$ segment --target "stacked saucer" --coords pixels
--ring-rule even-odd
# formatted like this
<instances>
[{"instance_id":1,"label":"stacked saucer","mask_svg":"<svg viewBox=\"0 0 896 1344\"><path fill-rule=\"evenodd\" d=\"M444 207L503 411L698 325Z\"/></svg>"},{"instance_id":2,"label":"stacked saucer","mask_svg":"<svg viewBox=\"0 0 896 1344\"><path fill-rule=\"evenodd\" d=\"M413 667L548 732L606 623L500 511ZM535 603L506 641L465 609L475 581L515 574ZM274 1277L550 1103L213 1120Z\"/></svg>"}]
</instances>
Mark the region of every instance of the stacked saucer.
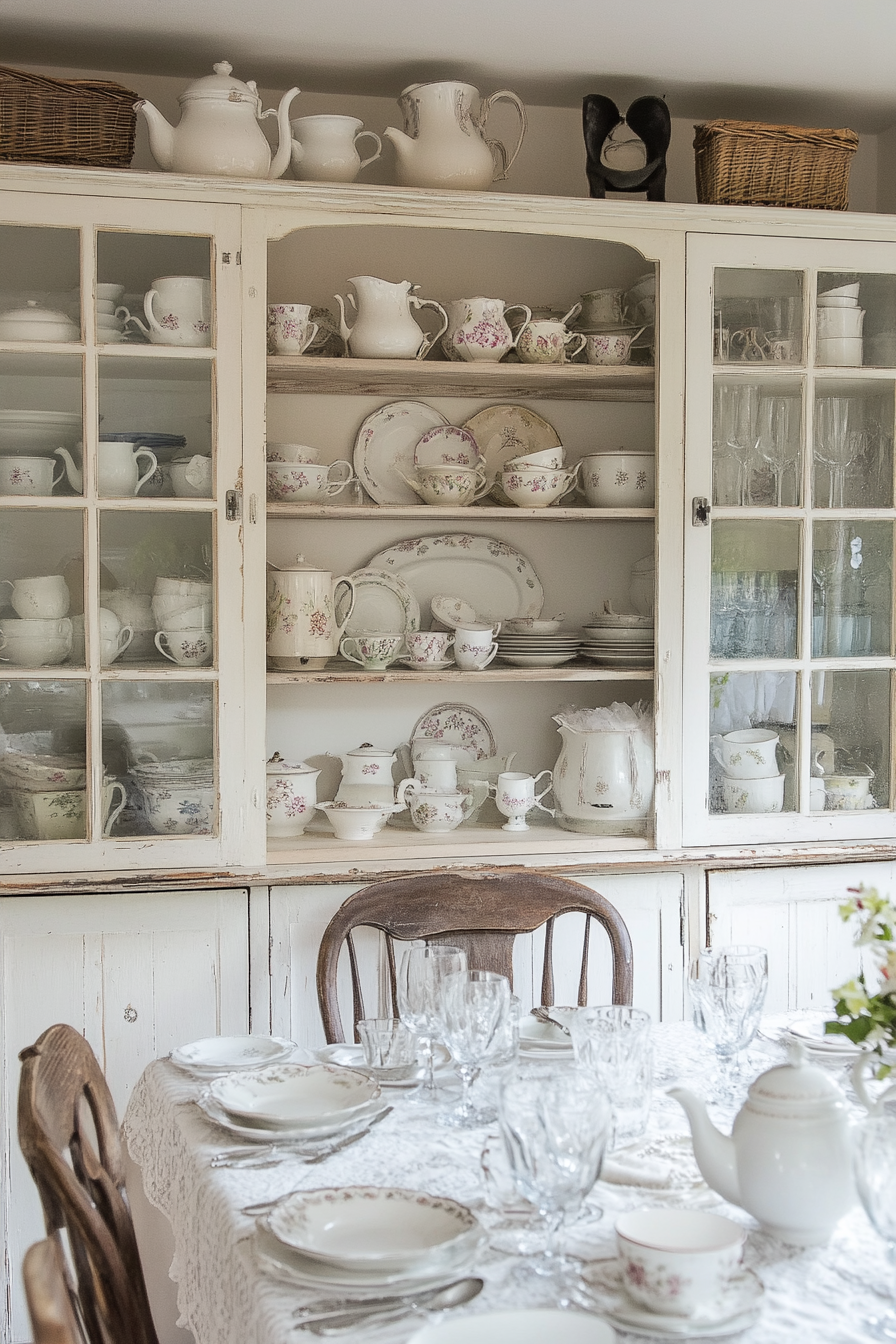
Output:
<instances>
[{"instance_id":1,"label":"stacked saucer","mask_svg":"<svg viewBox=\"0 0 896 1344\"><path fill-rule=\"evenodd\" d=\"M242 1072L286 1061L294 1052L296 1047L293 1041L259 1035L219 1036L201 1039L172 1050L169 1059L176 1067L197 1077L215 1078L225 1073Z\"/></svg>"},{"instance_id":2,"label":"stacked saucer","mask_svg":"<svg viewBox=\"0 0 896 1344\"><path fill-rule=\"evenodd\" d=\"M388 1286L392 1292L402 1283L412 1289L460 1276L482 1244L483 1236L479 1221L467 1207L449 1198L395 1187L354 1186L294 1192L283 1197L261 1221L256 1248L263 1263L271 1263L296 1282L360 1290Z\"/></svg>"},{"instance_id":3,"label":"stacked saucer","mask_svg":"<svg viewBox=\"0 0 896 1344\"><path fill-rule=\"evenodd\" d=\"M580 650L581 638L579 631L559 630L552 633L515 633L504 630L497 638L499 658L513 665L526 668L546 668L557 667L574 659Z\"/></svg>"},{"instance_id":4,"label":"stacked saucer","mask_svg":"<svg viewBox=\"0 0 896 1344\"><path fill-rule=\"evenodd\" d=\"M654 622L652 617L612 614L595 615L584 629L581 650L584 656L605 667L636 669L651 669L654 664Z\"/></svg>"},{"instance_id":5,"label":"stacked saucer","mask_svg":"<svg viewBox=\"0 0 896 1344\"><path fill-rule=\"evenodd\" d=\"M239 1137L262 1143L315 1140L364 1126L383 1109L379 1084L367 1074L327 1064L296 1064L280 1063L258 1070L232 1072L214 1079L199 1100L200 1107L218 1126Z\"/></svg>"}]
</instances>

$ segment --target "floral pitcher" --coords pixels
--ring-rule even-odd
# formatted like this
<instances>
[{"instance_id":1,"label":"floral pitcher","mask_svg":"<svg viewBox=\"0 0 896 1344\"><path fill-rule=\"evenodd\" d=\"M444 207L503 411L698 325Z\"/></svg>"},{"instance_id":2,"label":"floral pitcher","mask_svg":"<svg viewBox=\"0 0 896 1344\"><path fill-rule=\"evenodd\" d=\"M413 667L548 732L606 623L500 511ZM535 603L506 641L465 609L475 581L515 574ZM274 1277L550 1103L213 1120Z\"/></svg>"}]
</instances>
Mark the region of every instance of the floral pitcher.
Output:
<instances>
[{"instance_id":1,"label":"floral pitcher","mask_svg":"<svg viewBox=\"0 0 896 1344\"><path fill-rule=\"evenodd\" d=\"M525 109L517 95L508 90L501 90L483 99L475 87L454 80L408 86L397 100L404 116L404 131L389 126L382 135L394 145L397 162L397 179L400 186L473 190L486 190L493 181L504 180L520 149L527 125ZM500 141L486 139L484 129L493 104L501 100L511 102L517 111L520 127L517 142L510 154Z\"/></svg>"},{"instance_id":2,"label":"floral pitcher","mask_svg":"<svg viewBox=\"0 0 896 1344\"><path fill-rule=\"evenodd\" d=\"M448 328L442 339L442 349L449 359L471 362L482 361L498 362L516 345L519 337L531 319L531 309L524 304L505 305L502 300L477 296L472 298L455 300L448 304ZM507 313L515 309L525 313L516 338L506 320Z\"/></svg>"},{"instance_id":3,"label":"floral pitcher","mask_svg":"<svg viewBox=\"0 0 896 1344\"><path fill-rule=\"evenodd\" d=\"M343 576L334 578L331 573L305 563L301 555L294 566L269 570L267 584L267 653L271 667L284 670L322 669L329 658L337 654L339 642L354 605L355 592L352 580ZM342 586L349 601L341 595L340 610L337 617L337 592Z\"/></svg>"}]
</instances>

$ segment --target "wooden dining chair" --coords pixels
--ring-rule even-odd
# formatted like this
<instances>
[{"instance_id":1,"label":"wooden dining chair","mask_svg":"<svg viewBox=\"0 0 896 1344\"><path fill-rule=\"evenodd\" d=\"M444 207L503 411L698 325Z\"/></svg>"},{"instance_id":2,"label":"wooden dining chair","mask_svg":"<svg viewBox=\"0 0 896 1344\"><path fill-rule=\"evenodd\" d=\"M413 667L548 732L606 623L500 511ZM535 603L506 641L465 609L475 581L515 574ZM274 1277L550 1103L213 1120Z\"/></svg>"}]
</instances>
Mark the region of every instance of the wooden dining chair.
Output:
<instances>
[{"instance_id":1,"label":"wooden dining chair","mask_svg":"<svg viewBox=\"0 0 896 1344\"><path fill-rule=\"evenodd\" d=\"M49 1236L65 1231L75 1271L77 1303L88 1344L158 1344L153 1323L125 1186L123 1155L114 1105L102 1071L88 1043L73 1027L59 1023L45 1031L35 1043L21 1052L22 1069L18 1097L18 1128L20 1147L37 1186Z\"/></svg>"},{"instance_id":2,"label":"wooden dining chair","mask_svg":"<svg viewBox=\"0 0 896 1344\"><path fill-rule=\"evenodd\" d=\"M58 1234L30 1246L24 1256L22 1270L25 1291L35 1344L85 1344L85 1338L76 1315L70 1278Z\"/></svg>"},{"instance_id":3,"label":"wooden dining chair","mask_svg":"<svg viewBox=\"0 0 896 1344\"><path fill-rule=\"evenodd\" d=\"M423 874L373 883L349 897L333 917L322 935L317 964L317 991L327 1043L345 1040L337 995L337 970L341 948L346 944L351 974L354 1024L365 1015L353 930L362 926L378 930L384 935L393 1015L396 1010L396 942L424 939L428 942L457 945L466 951L470 967L498 972L512 978L513 941L517 935L546 928L540 1002L547 1007L554 1003L553 949L554 922L560 915L577 912L586 915L577 996L580 1007L587 1002L591 924L595 919L608 935L612 956L612 1003L631 1004L633 971L630 935L620 913L602 896L577 882L524 869L482 872Z\"/></svg>"}]
</instances>

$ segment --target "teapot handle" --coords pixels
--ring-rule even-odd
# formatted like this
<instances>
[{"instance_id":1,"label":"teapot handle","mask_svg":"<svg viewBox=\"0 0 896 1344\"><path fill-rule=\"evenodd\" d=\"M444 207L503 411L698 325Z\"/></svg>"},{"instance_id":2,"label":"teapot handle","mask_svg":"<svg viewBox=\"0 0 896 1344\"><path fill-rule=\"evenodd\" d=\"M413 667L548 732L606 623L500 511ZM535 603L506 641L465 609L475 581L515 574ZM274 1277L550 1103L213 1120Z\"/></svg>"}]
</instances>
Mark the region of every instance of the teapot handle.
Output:
<instances>
[{"instance_id":1,"label":"teapot handle","mask_svg":"<svg viewBox=\"0 0 896 1344\"><path fill-rule=\"evenodd\" d=\"M445 309L436 300L423 299L410 294L410 302L418 309L425 307L431 307L440 313L444 323L432 337L423 332L423 339L415 357L418 360L422 360L436 342L440 340L447 330L449 323L449 319Z\"/></svg>"},{"instance_id":2,"label":"teapot handle","mask_svg":"<svg viewBox=\"0 0 896 1344\"><path fill-rule=\"evenodd\" d=\"M520 126L518 138L512 153L508 156L506 148L501 141L485 139L495 159L495 170L492 181L501 181L505 179L519 152L527 129L527 117L524 105L515 93L509 90L499 90L483 101L480 123L484 128L493 104L501 100L511 102L517 110Z\"/></svg>"},{"instance_id":3,"label":"teapot handle","mask_svg":"<svg viewBox=\"0 0 896 1344\"><path fill-rule=\"evenodd\" d=\"M867 1079L866 1075L870 1072L870 1066L874 1066L879 1057L874 1054L863 1054L854 1063L851 1070L851 1080L855 1091L862 1104L871 1115L881 1112L883 1105L896 1096L896 1084L889 1086L874 1099L868 1091L866 1085Z\"/></svg>"},{"instance_id":4,"label":"teapot handle","mask_svg":"<svg viewBox=\"0 0 896 1344\"><path fill-rule=\"evenodd\" d=\"M587 340L586 334L581 332L569 332L564 342L565 352L565 358L572 360L584 350ZM576 339L579 343L574 350L569 343L576 341Z\"/></svg>"},{"instance_id":5,"label":"teapot handle","mask_svg":"<svg viewBox=\"0 0 896 1344\"><path fill-rule=\"evenodd\" d=\"M336 626L336 639L341 640L346 625L353 611L355 600L355 587L353 582L348 576L339 576L333 581L333 600L334 622ZM349 605L340 624L336 619L337 597L337 590L341 584L345 584L349 590L350 598Z\"/></svg>"}]
</instances>

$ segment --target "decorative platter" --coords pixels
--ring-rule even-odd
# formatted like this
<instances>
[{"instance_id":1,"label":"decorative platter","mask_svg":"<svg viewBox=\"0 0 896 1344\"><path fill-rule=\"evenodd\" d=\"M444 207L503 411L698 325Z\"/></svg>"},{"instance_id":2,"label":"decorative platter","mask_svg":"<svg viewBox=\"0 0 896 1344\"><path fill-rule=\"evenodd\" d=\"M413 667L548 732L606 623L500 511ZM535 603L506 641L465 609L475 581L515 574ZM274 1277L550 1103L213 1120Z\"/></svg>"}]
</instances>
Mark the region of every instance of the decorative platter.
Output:
<instances>
[{"instance_id":1,"label":"decorative platter","mask_svg":"<svg viewBox=\"0 0 896 1344\"><path fill-rule=\"evenodd\" d=\"M356 571L349 576L355 587L355 603L345 628L345 635L355 635L374 632L402 634L420 629L420 605L412 589L400 575L372 565Z\"/></svg>"},{"instance_id":2,"label":"decorative platter","mask_svg":"<svg viewBox=\"0 0 896 1344\"><path fill-rule=\"evenodd\" d=\"M427 431L416 444L414 451L414 460L417 467L455 466L466 468L474 468L479 464L480 454L476 440L470 432L457 426L447 424Z\"/></svg>"},{"instance_id":3,"label":"decorative platter","mask_svg":"<svg viewBox=\"0 0 896 1344\"><path fill-rule=\"evenodd\" d=\"M503 541L467 533L450 533L408 539L382 550L370 559L369 565L401 576L412 589L421 608L428 609L434 596L448 593L467 602L478 614L480 620L495 621L510 617L537 616L542 609L544 598L543 587L531 563L514 547Z\"/></svg>"},{"instance_id":4,"label":"decorative platter","mask_svg":"<svg viewBox=\"0 0 896 1344\"><path fill-rule=\"evenodd\" d=\"M516 457L561 446L561 441L555 429L538 414L520 405L493 405L479 412L464 424L463 428L473 436L483 459L483 464L492 492L502 503L511 504L499 486L495 485L496 479L506 462Z\"/></svg>"},{"instance_id":5,"label":"decorative platter","mask_svg":"<svg viewBox=\"0 0 896 1344\"><path fill-rule=\"evenodd\" d=\"M295 1043L289 1040L258 1035L206 1037L171 1051L170 1059L177 1067L196 1074L227 1073L247 1069L256 1069L286 1060L296 1049Z\"/></svg>"},{"instance_id":6,"label":"decorative platter","mask_svg":"<svg viewBox=\"0 0 896 1344\"><path fill-rule=\"evenodd\" d=\"M486 719L472 706L447 702L431 708L416 722L410 739L426 738L464 748L477 760L493 757L496 753L496 745L493 733Z\"/></svg>"},{"instance_id":7,"label":"decorative platter","mask_svg":"<svg viewBox=\"0 0 896 1344\"><path fill-rule=\"evenodd\" d=\"M364 420L356 437L353 458L356 473L364 488L377 504L416 505L420 503L419 498L400 474L413 478L415 471L415 447L426 431L449 424L446 417L425 403L413 401L396 401L381 407Z\"/></svg>"}]
</instances>

